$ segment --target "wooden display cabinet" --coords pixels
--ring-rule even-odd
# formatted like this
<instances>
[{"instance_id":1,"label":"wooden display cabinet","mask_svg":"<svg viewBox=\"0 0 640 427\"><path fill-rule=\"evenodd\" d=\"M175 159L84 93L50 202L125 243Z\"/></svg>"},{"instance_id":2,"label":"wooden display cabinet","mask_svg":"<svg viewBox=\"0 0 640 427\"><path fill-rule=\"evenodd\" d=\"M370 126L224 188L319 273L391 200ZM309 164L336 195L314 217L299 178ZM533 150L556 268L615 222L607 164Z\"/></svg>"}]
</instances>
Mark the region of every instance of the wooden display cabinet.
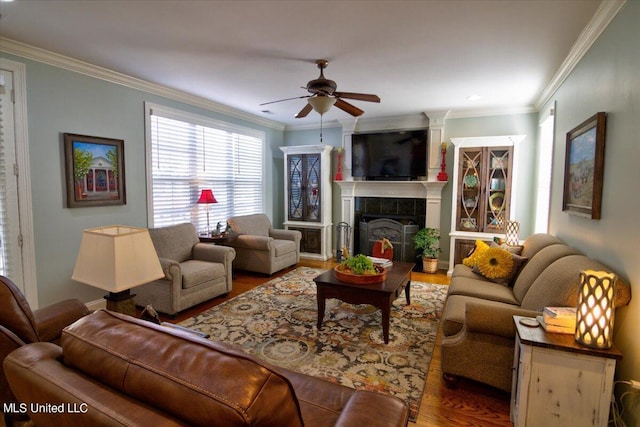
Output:
<instances>
[{"instance_id":1,"label":"wooden display cabinet","mask_svg":"<svg viewBox=\"0 0 640 427\"><path fill-rule=\"evenodd\" d=\"M332 251L331 240L332 236L331 181L330 172L332 147L328 145L313 145L309 146L295 146L279 147L285 154L285 205L286 219L284 223L285 229L296 230L302 232L301 249L301 256L311 258L326 260L332 257Z\"/></svg>"},{"instance_id":2,"label":"wooden display cabinet","mask_svg":"<svg viewBox=\"0 0 640 427\"><path fill-rule=\"evenodd\" d=\"M504 233L510 210L511 178L513 147L474 147L474 148L460 148L460 160L458 166L459 170L457 186L458 191L456 215L456 230L460 231L481 232L493 232Z\"/></svg>"},{"instance_id":3,"label":"wooden display cabinet","mask_svg":"<svg viewBox=\"0 0 640 427\"><path fill-rule=\"evenodd\" d=\"M472 247L476 240L492 241L495 237L504 238L507 222L513 219L514 204L512 190L517 164L518 143L524 139L526 135L506 135L508 136L453 138L451 140L455 148L454 155L453 180L451 220L452 228L450 235L450 268L448 273L451 274L456 263L460 263Z\"/></svg>"}]
</instances>

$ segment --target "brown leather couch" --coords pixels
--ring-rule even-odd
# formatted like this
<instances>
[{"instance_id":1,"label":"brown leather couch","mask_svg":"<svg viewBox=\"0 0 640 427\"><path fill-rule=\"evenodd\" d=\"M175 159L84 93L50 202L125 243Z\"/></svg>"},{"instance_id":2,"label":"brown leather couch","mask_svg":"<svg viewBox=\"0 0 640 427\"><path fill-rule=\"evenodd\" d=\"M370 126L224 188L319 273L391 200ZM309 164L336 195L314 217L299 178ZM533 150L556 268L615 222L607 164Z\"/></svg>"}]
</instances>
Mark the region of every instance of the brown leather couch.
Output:
<instances>
[{"instance_id":1,"label":"brown leather couch","mask_svg":"<svg viewBox=\"0 0 640 427\"><path fill-rule=\"evenodd\" d=\"M0 275L0 364L6 356L14 350L28 343L41 342L58 342L63 328L89 313L87 306L77 299L69 299L32 311L25 297L14 283L6 277ZM15 398L9 387L3 371L0 368L0 399L3 406L7 402L14 402Z\"/></svg>"},{"instance_id":2,"label":"brown leather couch","mask_svg":"<svg viewBox=\"0 0 640 427\"><path fill-rule=\"evenodd\" d=\"M400 399L379 393L355 390L316 378L275 367L223 344L212 342L190 333L165 327L101 309L64 329L60 346L48 343L37 343L23 346L6 357L4 367L9 383L20 402L57 405L61 412L45 411L28 414L37 426L68 426L82 425L101 426L310 426L407 426L408 408Z\"/></svg>"}]
</instances>

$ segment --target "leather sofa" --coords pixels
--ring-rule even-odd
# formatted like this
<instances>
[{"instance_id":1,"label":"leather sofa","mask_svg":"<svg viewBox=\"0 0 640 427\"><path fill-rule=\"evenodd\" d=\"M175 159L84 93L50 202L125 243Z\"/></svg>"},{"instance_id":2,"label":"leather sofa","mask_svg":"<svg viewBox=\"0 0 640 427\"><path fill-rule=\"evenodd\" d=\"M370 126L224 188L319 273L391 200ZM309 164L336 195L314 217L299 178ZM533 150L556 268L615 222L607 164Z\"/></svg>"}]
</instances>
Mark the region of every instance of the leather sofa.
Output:
<instances>
[{"instance_id":1,"label":"leather sofa","mask_svg":"<svg viewBox=\"0 0 640 427\"><path fill-rule=\"evenodd\" d=\"M302 235L299 231L294 230L274 229L269 218L264 214L254 214L233 217L228 219L227 223L231 226L234 232L239 234L237 238L225 244L234 248L236 252L236 258L233 265L237 269L261 273L270 275L287 267L296 265L300 258L300 243Z\"/></svg>"},{"instance_id":2,"label":"leather sofa","mask_svg":"<svg viewBox=\"0 0 640 427\"><path fill-rule=\"evenodd\" d=\"M536 317L547 306L576 306L578 301L579 272L588 269L612 271L601 263L587 257L555 236L547 234L535 234L524 240L521 255L527 259L511 283L506 285L494 282L476 273L467 265L459 264L454 267L442 317L442 330L441 365L445 380L451 383L459 376L482 382L506 391L511 391L512 372L516 331L513 316ZM630 300L630 286L618 277L616 297L616 307L625 306Z\"/></svg>"},{"instance_id":3,"label":"leather sofa","mask_svg":"<svg viewBox=\"0 0 640 427\"><path fill-rule=\"evenodd\" d=\"M22 293L14 283L6 277L0 275L0 364L6 356L16 349L29 343L40 342L59 342L63 328L90 313L85 304L76 299L67 299L32 311L28 302ZM15 402L15 397L9 387L4 373L0 368L0 404ZM7 421L20 418L18 413L12 417L6 414Z\"/></svg>"},{"instance_id":4,"label":"leather sofa","mask_svg":"<svg viewBox=\"0 0 640 427\"><path fill-rule=\"evenodd\" d=\"M136 296L135 301L138 306L152 305L157 311L171 315L218 296L228 294L232 289L232 263L235 257L235 252L232 248L200 242L197 232L193 224L189 223L185 223L169 226L149 229L149 233L166 277L132 289Z\"/></svg>"},{"instance_id":5,"label":"leather sofa","mask_svg":"<svg viewBox=\"0 0 640 427\"><path fill-rule=\"evenodd\" d=\"M165 327L128 316L100 309L64 329L60 346L49 343L37 343L24 346L7 356L4 367L9 383L17 398L28 407L33 403L48 403L62 410L57 412L45 410L28 414L36 426L71 426L80 425L103 426L308 426L406 426L408 421L408 406L396 397L369 391L360 391L274 366L223 344L209 341L188 332Z\"/></svg>"}]
</instances>

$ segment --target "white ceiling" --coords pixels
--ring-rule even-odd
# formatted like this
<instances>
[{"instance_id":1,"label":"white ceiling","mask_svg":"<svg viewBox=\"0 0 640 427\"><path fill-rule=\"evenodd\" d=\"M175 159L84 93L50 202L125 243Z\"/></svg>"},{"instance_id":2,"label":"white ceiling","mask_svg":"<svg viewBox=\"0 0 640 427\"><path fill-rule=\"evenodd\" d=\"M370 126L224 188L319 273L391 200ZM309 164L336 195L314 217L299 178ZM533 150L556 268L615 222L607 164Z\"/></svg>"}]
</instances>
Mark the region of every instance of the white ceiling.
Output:
<instances>
[{"instance_id":1,"label":"white ceiling","mask_svg":"<svg viewBox=\"0 0 640 427\"><path fill-rule=\"evenodd\" d=\"M0 36L188 93L293 127L315 125L321 120L315 111L300 120L293 117L306 103L301 99L261 106L265 102L308 94L301 86L320 75L314 61L322 57L331 61L324 75L337 82L339 91L372 93L380 96L381 104L356 101L351 102L365 111L363 118L396 116L446 110L453 112L505 111L535 106L599 6L601 0L421 0L360 1L202 0L95 0L18 0L0 3ZM324 118L325 122L351 118L348 114L334 107ZM474 93L482 97L477 101L467 100Z\"/></svg>"}]
</instances>

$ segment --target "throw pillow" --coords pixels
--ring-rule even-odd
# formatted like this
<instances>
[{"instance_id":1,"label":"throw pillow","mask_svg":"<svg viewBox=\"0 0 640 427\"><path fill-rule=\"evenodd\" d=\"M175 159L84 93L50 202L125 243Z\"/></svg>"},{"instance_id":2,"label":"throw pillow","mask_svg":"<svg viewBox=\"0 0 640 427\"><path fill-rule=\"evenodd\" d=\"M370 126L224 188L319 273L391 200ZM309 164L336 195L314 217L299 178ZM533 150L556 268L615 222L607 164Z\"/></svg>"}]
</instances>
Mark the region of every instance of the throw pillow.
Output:
<instances>
[{"instance_id":1,"label":"throw pillow","mask_svg":"<svg viewBox=\"0 0 640 427\"><path fill-rule=\"evenodd\" d=\"M489 245L485 241L477 239L475 243L474 249L469 253L467 257L463 259L463 264L471 268L475 267L478 255L488 249L489 249Z\"/></svg>"},{"instance_id":2,"label":"throw pillow","mask_svg":"<svg viewBox=\"0 0 640 427\"><path fill-rule=\"evenodd\" d=\"M527 261L528 258L513 254L506 250L498 247L491 247L479 254L476 261L476 265L473 269L474 273L480 274L493 282L509 286L513 280L523 263Z\"/></svg>"},{"instance_id":3,"label":"throw pillow","mask_svg":"<svg viewBox=\"0 0 640 427\"><path fill-rule=\"evenodd\" d=\"M515 245L499 244L495 242L491 241L493 242L490 242L490 247L500 248L505 250L511 253L516 255L520 255L521 254L524 247L520 245Z\"/></svg>"}]
</instances>

